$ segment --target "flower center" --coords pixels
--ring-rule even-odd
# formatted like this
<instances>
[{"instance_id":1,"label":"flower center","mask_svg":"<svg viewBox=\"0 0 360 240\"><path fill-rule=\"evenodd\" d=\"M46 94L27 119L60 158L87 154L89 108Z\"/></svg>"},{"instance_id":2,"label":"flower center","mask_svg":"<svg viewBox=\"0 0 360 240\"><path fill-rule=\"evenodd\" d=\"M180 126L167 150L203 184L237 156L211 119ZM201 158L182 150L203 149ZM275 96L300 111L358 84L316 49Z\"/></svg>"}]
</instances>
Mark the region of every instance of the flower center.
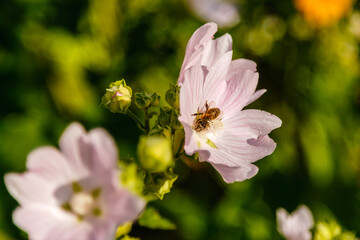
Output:
<instances>
[{"instance_id":1,"label":"flower center","mask_svg":"<svg viewBox=\"0 0 360 240\"><path fill-rule=\"evenodd\" d=\"M69 205L74 213L78 215L84 216L89 214L94 209L95 205L95 201L94 197L90 194L85 192L78 192L73 195L69 202Z\"/></svg>"},{"instance_id":2,"label":"flower center","mask_svg":"<svg viewBox=\"0 0 360 240\"><path fill-rule=\"evenodd\" d=\"M206 101L204 108L206 109L200 113L199 109L197 113L192 114L192 116L196 116L192 127L196 133L194 135L196 139L199 149L203 144L207 144L213 148L217 148L215 144L211 139L214 139L223 129L223 124L220 117L221 111L219 108L210 108L209 104Z\"/></svg>"},{"instance_id":3,"label":"flower center","mask_svg":"<svg viewBox=\"0 0 360 240\"><path fill-rule=\"evenodd\" d=\"M101 193L101 188L94 188L91 192L85 191L81 185L77 182L73 182L72 187L73 193L69 200L62 205L63 210L70 212L76 215L80 221L87 217L101 217L102 213L98 199Z\"/></svg>"},{"instance_id":4,"label":"flower center","mask_svg":"<svg viewBox=\"0 0 360 240\"><path fill-rule=\"evenodd\" d=\"M205 130L207 130L213 127L214 124L212 123L216 123L220 121L218 118L220 116L221 112L222 111L218 108L210 108L210 105L209 105L206 100L205 107L205 111L201 112L200 113L199 108L197 113L192 114L192 116L196 116L196 118L194 120L193 129L197 132L201 132Z\"/></svg>"}]
</instances>

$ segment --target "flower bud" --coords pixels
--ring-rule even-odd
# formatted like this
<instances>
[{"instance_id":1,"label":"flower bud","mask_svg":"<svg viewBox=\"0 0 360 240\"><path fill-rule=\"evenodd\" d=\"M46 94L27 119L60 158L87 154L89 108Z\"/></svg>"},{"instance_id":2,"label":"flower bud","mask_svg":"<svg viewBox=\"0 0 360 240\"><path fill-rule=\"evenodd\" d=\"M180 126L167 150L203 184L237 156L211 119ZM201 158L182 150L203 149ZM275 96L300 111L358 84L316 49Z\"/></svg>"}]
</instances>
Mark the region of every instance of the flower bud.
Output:
<instances>
[{"instance_id":1,"label":"flower bud","mask_svg":"<svg viewBox=\"0 0 360 240\"><path fill-rule=\"evenodd\" d=\"M135 104L136 104L138 108L143 109L148 108L152 102L152 96L147 93L143 91L144 92L139 92L135 93Z\"/></svg>"},{"instance_id":2,"label":"flower bud","mask_svg":"<svg viewBox=\"0 0 360 240\"><path fill-rule=\"evenodd\" d=\"M99 106L103 106L113 113L123 113L125 114L127 110L131 103L132 90L128 85L127 87L126 83L124 79L111 83L110 85L102 99L101 105Z\"/></svg>"},{"instance_id":3,"label":"flower bud","mask_svg":"<svg viewBox=\"0 0 360 240\"><path fill-rule=\"evenodd\" d=\"M151 105L153 106L157 106L160 102L160 96L159 94L155 92L155 94L154 92L151 96L152 100Z\"/></svg>"},{"instance_id":4,"label":"flower bud","mask_svg":"<svg viewBox=\"0 0 360 240\"><path fill-rule=\"evenodd\" d=\"M160 108L160 113L158 119L160 126L164 127L168 126L174 129L183 129L183 128L182 124L178 121L178 115L176 111L172 108L165 106L164 106Z\"/></svg>"},{"instance_id":5,"label":"flower bud","mask_svg":"<svg viewBox=\"0 0 360 240\"><path fill-rule=\"evenodd\" d=\"M142 136L140 140L137 151L140 162L142 167L147 170L151 172L160 172L165 171L169 167L173 165L173 159L172 154L171 145L170 141L166 138L162 136Z\"/></svg>"},{"instance_id":6,"label":"flower bud","mask_svg":"<svg viewBox=\"0 0 360 240\"><path fill-rule=\"evenodd\" d=\"M175 85L170 83L170 87L167 91L165 95L165 99L170 106L171 106L175 109L179 109L179 95L180 91L179 86Z\"/></svg>"}]
</instances>

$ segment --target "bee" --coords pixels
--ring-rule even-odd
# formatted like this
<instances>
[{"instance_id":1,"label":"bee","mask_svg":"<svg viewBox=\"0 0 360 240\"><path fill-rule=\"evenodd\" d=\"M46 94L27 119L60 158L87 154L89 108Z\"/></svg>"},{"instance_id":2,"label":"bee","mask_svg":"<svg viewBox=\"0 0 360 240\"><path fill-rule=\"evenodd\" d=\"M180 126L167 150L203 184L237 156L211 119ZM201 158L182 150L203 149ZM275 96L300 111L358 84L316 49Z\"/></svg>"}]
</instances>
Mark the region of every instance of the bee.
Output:
<instances>
[{"instance_id":1,"label":"bee","mask_svg":"<svg viewBox=\"0 0 360 240\"><path fill-rule=\"evenodd\" d=\"M198 132L199 132L205 129L209 128L210 124L211 121L215 119L219 116L221 112L219 108L210 108L210 107L206 101L205 106L205 112L203 113L198 111L197 113L192 114L192 116L196 116L195 123L193 127L194 130Z\"/></svg>"}]
</instances>

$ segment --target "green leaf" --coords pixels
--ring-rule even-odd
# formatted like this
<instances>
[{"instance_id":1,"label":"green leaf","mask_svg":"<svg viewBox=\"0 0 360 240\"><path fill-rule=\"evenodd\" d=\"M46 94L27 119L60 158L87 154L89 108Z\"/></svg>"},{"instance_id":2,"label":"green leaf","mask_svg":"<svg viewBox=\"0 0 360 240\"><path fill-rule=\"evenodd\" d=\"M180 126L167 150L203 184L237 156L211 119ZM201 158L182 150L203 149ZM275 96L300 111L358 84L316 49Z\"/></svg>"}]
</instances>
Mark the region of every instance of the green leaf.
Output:
<instances>
[{"instance_id":1,"label":"green leaf","mask_svg":"<svg viewBox=\"0 0 360 240\"><path fill-rule=\"evenodd\" d=\"M155 208L149 207L144 212L141 216L138 222L140 226L146 227L152 229L172 230L176 229L176 228L175 224L160 215L158 211Z\"/></svg>"},{"instance_id":2,"label":"green leaf","mask_svg":"<svg viewBox=\"0 0 360 240\"><path fill-rule=\"evenodd\" d=\"M125 239L126 235L127 234L131 231L132 227L132 222L128 222L126 223L125 223L117 228L116 233L116 238L120 238L120 237L124 236L124 237L120 239Z\"/></svg>"},{"instance_id":3,"label":"green leaf","mask_svg":"<svg viewBox=\"0 0 360 240\"><path fill-rule=\"evenodd\" d=\"M175 182L178 177L177 175L173 173L171 168L168 169L168 170L164 172L154 173L147 172L147 173L144 180L145 186L145 188L143 194L148 201L158 199L162 200L165 194L170 192L174 182Z\"/></svg>"}]
</instances>

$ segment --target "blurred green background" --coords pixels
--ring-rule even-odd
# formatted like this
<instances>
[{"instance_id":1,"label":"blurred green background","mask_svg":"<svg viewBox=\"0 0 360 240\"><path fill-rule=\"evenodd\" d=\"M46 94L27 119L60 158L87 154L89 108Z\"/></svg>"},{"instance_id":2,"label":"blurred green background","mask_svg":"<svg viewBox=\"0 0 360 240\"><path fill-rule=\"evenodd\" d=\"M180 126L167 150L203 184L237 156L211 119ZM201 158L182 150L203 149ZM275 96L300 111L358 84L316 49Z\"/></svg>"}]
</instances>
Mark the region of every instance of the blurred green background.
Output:
<instances>
[{"instance_id":1,"label":"blurred green background","mask_svg":"<svg viewBox=\"0 0 360 240\"><path fill-rule=\"evenodd\" d=\"M345 14L327 14L321 5L314 4L310 14L300 8L302 0L297 0L297 9L291 0L234 0L239 23L219 29L216 37L228 32L233 36L234 58L249 58L257 63L260 76L258 89L265 88L269 92L248 107L266 110L280 117L284 124L270 135L278 143L274 154L256 163L260 170L254 178L244 182L227 185L207 163L187 165L179 160L175 170L179 177L170 193L163 200L150 203L177 225L177 230L151 230L135 225L130 235L148 239L282 239L276 230L275 210L281 206L292 212L301 202L308 205L313 212L316 220L336 219L343 228L360 233L360 79L359 67L360 6L357 2L334 0L346 9ZM207 18L193 8L189 0L6 0L0 2L0 107L0 169L2 177L8 171L24 172L27 154L34 148L44 145L57 145L61 133L70 122L79 121L88 129L99 126L106 128L116 138L121 157L136 156L136 147L140 134L135 123L126 116L113 114L99 107L101 98L110 82L124 78L134 91L146 90L150 92L158 91L163 97L170 82L176 83L188 39L196 29L211 18L211 13ZM26 235L12 224L11 215L17 204L7 191L1 177L0 186L0 239L25 239ZM324 16L320 25L307 19L318 12Z\"/></svg>"}]
</instances>

